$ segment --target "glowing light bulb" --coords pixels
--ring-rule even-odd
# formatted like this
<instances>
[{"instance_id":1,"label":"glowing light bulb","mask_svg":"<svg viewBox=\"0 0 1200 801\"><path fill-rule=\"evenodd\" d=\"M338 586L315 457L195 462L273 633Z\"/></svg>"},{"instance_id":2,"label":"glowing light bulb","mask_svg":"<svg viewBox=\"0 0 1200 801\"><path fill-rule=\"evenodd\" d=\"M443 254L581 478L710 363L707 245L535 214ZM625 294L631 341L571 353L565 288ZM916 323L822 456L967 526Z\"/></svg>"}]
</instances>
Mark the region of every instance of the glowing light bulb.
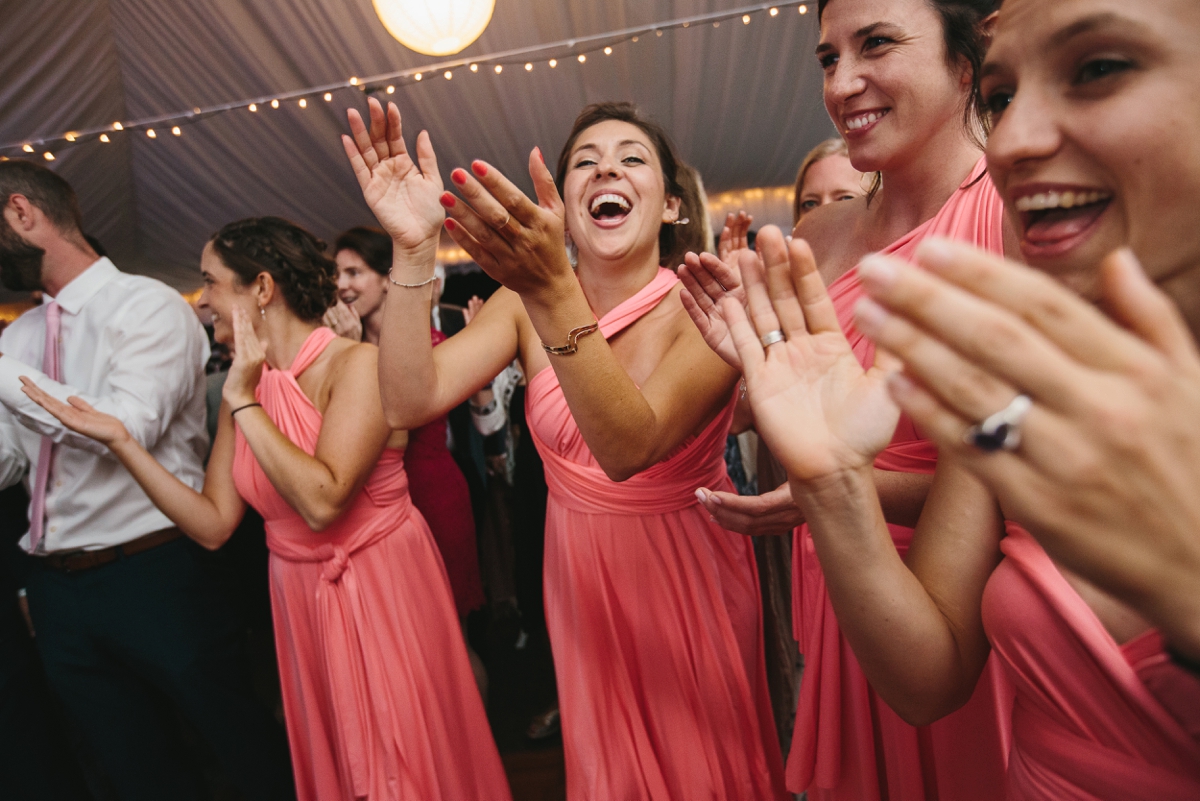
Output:
<instances>
[{"instance_id":1,"label":"glowing light bulb","mask_svg":"<svg viewBox=\"0 0 1200 801\"><path fill-rule=\"evenodd\" d=\"M112 127L116 131L123 131L125 126L120 122L114 122Z\"/></svg>"},{"instance_id":2,"label":"glowing light bulb","mask_svg":"<svg viewBox=\"0 0 1200 801\"><path fill-rule=\"evenodd\" d=\"M34 149L31 144L25 144L22 148L24 152L29 153L33 153Z\"/></svg>"},{"instance_id":3,"label":"glowing light bulb","mask_svg":"<svg viewBox=\"0 0 1200 801\"><path fill-rule=\"evenodd\" d=\"M808 9L807 5L801 4L798 9L799 14L803 15L807 14Z\"/></svg>"},{"instance_id":4,"label":"glowing light bulb","mask_svg":"<svg viewBox=\"0 0 1200 801\"><path fill-rule=\"evenodd\" d=\"M533 67L532 63L528 62L525 65L525 69L527 72L532 71Z\"/></svg>"},{"instance_id":5,"label":"glowing light bulb","mask_svg":"<svg viewBox=\"0 0 1200 801\"><path fill-rule=\"evenodd\" d=\"M376 13L388 32L404 46L426 55L442 56L461 52L481 35L490 22L496 0L372 0Z\"/></svg>"},{"instance_id":6,"label":"glowing light bulb","mask_svg":"<svg viewBox=\"0 0 1200 801\"><path fill-rule=\"evenodd\" d=\"M778 15L779 12L777 7L773 7L769 9L769 12L770 16L774 17Z\"/></svg>"},{"instance_id":7,"label":"glowing light bulb","mask_svg":"<svg viewBox=\"0 0 1200 801\"><path fill-rule=\"evenodd\" d=\"M639 37L638 36L634 36L631 40L633 43L637 43L639 41Z\"/></svg>"},{"instance_id":8,"label":"glowing light bulb","mask_svg":"<svg viewBox=\"0 0 1200 801\"><path fill-rule=\"evenodd\" d=\"M103 143L109 143L110 139L107 134L101 134L99 138L99 142L100 141Z\"/></svg>"},{"instance_id":9,"label":"glowing light bulb","mask_svg":"<svg viewBox=\"0 0 1200 801\"><path fill-rule=\"evenodd\" d=\"M742 16L742 20L743 24L747 25L750 24L751 19L750 15L746 14Z\"/></svg>"},{"instance_id":10,"label":"glowing light bulb","mask_svg":"<svg viewBox=\"0 0 1200 801\"><path fill-rule=\"evenodd\" d=\"M497 64L494 68L494 72L497 74L501 74L503 70L503 66L499 64Z\"/></svg>"},{"instance_id":11,"label":"glowing light bulb","mask_svg":"<svg viewBox=\"0 0 1200 801\"><path fill-rule=\"evenodd\" d=\"M387 94L394 94L395 90L395 86L393 85L389 85L386 89Z\"/></svg>"},{"instance_id":12,"label":"glowing light bulb","mask_svg":"<svg viewBox=\"0 0 1200 801\"><path fill-rule=\"evenodd\" d=\"M176 136L181 136L182 132L180 126L175 126L171 128L171 133Z\"/></svg>"},{"instance_id":13,"label":"glowing light bulb","mask_svg":"<svg viewBox=\"0 0 1200 801\"><path fill-rule=\"evenodd\" d=\"M604 51L605 55L611 55L613 51L611 46L605 46Z\"/></svg>"},{"instance_id":14,"label":"glowing light bulb","mask_svg":"<svg viewBox=\"0 0 1200 801\"><path fill-rule=\"evenodd\" d=\"M447 80L451 80L453 76L453 75L452 71L448 70L447 69L444 73L444 78Z\"/></svg>"},{"instance_id":15,"label":"glowing light bulb","mask_svg":"<svg viewBox=\"0 0 1200 801\"><path fill-rule=\"evenodd\" d=\"M579 54L577 58L578 62L581 63L585 63L587 59L586 55L584 54Z\"/></svg>"},{"instance_id":16,"label":"glowing light bulb","mask_svg":"<svg viewBox=\"0 0 1200 801\"><path fill-rule=\"evenodd\" d=\"M44 160L51 161L55 160L55 156L51 152L47 151L43 153Z\"/></svg>"},{"instance_id":17,"label":"glowing light bulb","mask_svg":"<svg viewBox=\"0 0 1200 801\"><path fill-rule=\"evenodd\" d=\"M328 92L324 93L323 98L326 102L330 102L331 101L333 96L331 92Z\"/></svg>"},{"instance_id":18,"label":"glowing light bulb","mask_svg":"<svg viewBox=\"0 0 1200 801\"><path fill-rule=\"evenodd\" d=\"M271 104L272 108L277 109L278 109L280 104L278 99L272 99Z\"/></svg>"},{"instance_id":19,"label":"glowing light bulb","mask_svg":"<svg viewBox=\"0 0 1200 801\"><path fill-rule=\"evenodd\" d=\"M349 80L350 85L355 86L359 85L359 79L356 77L352 76Z\"/></svg>"},{"instance_id":20,"label":"glowing light bulb","mask_svg":"<svg viewBox=\"0 0 1200 801\"><path fill-rule=\"evenodd\" d=\"M472 63L469 68L471 72L476 73L478 72L479 67L477 63Z\"/></svg>"},{"instance_id":21,"label":"glowing light bulb","mask_svg":"<svg viewBox=\"0 0 1200 801\"><path fill-rule=\"evenodd\" d=\"M77 138L76 132L67 132L64 138L69 142L75 142Z\"/></svg>"},{"instance_id":22,"label":"glowing light bulb","mask_svg":"<svg viewBox=\"0 0 1200 801\"><path fill-rule=\"evenodd\" d=\"M248 106L248 110L251 112L257 112L258 109L256 104L252 103Z\"/></svg>"},{"instance_id":23,"label":"glowing light bulb","mask_svg":"<svg viewBox=\"0 0 1200 801\"><path fill-rule=\"evenodd\" d=\"M659 30L655 30L655 33L656 37L660 37L664 34L660 28Z\"/></svg>"},{"instance_id":24,"label":"glowing light bulb","mask_svg":"<svg viewBox=\"0 0 1200 801\"><path fill-rule=\"evenodd\" d=\"M713 25L714 28L719 28L720 23L718 22L714 22Z\"/></svg>"},{"instance_id":25,"label":"glowing light bulb","mask_svg":"<svg viewBox=\"0 0 1200 801\"><path fill-rule=\"evenodd\" d=\"M421 73L417 73L413 78L417 81L421 81L423 78L423 74Z\"/></svg>"},{"instance_id":26,"label":"glowing light bulb","mask_svg":"<svg viewBox=\"0 0 1200 801\"><path fill-rule=\"evenodd\" d=\"M558 63L556 59L550 59L548 63L551 68L556 68L557 64Z\"/></svg>"},{"instance_id":27,"label":"glowing light bulb","mask_svg":"<svg viewBox=\"0 0 1200 801\"><path fill-rule=\"evenodd\" d=\"M154 139L158 137L154 129L150 128L152 129L147 129L146 133L149 138Z\"/></svg>"},{"instance_id":28,"label":"glowing light bulb","mask_svg":"<svg viewBox=\"0 0 1200 801\"><path fill-rule=\"evenodd\" d=\"M299 107L303 109L307 107L307 101L305 98L301 98L298 102Z\"/></svg>"}]
</instances>

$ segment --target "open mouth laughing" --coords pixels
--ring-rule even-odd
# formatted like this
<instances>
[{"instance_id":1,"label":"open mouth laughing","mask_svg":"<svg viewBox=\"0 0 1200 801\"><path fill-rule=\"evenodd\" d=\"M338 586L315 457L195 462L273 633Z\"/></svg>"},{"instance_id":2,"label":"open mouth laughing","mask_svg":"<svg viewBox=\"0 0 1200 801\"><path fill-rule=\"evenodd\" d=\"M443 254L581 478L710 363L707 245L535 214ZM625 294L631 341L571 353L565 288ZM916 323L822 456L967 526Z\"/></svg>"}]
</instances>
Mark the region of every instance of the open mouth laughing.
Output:
<instances>
[{"instance_id":1,"label":"open mouth laughing","mask_svg":"<svg viewBox=\"0 0 1200 801\"><path fill-rule=\"evenodd\" d=\"M1029 256L1051 256L1065 253L1085 240L1112 201L1111 193L1098 188L1056 186L1023 188L1015 191L1012 203L1019 215L1022 231L1022 247Z\"/></svg>"},{"instance_id":2,"label":"open mouth laughing","mask_svg":"<svg viewBox=\"0 0 1200 801\"><path fill-rule=\"evenodd\" d=\"M604 191L594 196L588 206L589 213L593 220L605 227L611 227L621 224L632 210L633 204L625 195L610 191Z\"/></svg>"}]
</instances>

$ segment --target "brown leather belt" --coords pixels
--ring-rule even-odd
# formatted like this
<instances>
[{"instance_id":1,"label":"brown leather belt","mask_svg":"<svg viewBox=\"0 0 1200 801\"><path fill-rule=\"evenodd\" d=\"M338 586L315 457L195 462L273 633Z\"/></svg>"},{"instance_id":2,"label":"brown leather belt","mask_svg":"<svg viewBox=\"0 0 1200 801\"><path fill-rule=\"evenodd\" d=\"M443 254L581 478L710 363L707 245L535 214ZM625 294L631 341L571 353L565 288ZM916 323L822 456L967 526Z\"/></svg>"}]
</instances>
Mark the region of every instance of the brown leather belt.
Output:
<instances>
[{"instance_id":1,"label":"brown leather belt","mask_svg":"<svg viewBox=\"0 0 1200 801\"><path fill-rule=\"evenodd\" d=\"M69 573L89 570L115 561L122 555L128 557L138 554L183 537L183 533L177 526L151 533L122 544L101 549L94 550L53 553L37 557L41 563L52 569Z\"/></svg>"}]
</instances>

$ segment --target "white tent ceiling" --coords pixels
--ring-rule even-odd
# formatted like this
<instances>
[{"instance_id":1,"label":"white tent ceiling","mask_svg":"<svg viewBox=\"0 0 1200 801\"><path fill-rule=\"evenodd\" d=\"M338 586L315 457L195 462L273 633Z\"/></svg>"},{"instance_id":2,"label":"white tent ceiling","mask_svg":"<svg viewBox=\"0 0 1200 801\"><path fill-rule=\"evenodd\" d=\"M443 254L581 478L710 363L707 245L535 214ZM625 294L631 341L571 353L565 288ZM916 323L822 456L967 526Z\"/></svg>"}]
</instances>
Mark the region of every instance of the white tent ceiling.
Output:
<instances>
[{"instance_id":1,"label":"white tent ceiling","mask_svg":"<svg viewBox=\"0 0 1200 801\"><path fill-rule=\"evenodd\" d=\"M833 132L820 101L821 76L815 60L816 14L799 15L794 6L775 17L757 13L750 24L699 25L615 46L612 56L593 55L584 65L567 59L552 71L543 61L531 72L510 68L499 76L486 69L398 88L396 94L410 139L420 127L430 130L444 172L477 156L528 184L523 168L534 144L555 156L579 108L600 99L633 100L671 132L684 158L700 170L709 192L789 183L808 148ZM388 35L367 0L0 0L0 142L20 141L134 119L411 68L439 61L406 49ZM179 138L131 132L60 148L52 166L73 183L81 198L86 228L102 241L122 268L157 276L185 291L200 283L196 267L203 242L224 223L244 216L284 215L329 240L345 227L372 222L337 139L347 106L366 103L360 90L336 91L333 101L227 113L188 124ZM492 22L481 38L461 55L473 56L740 7L738 0L497 0Z\"/></svg>"}]
</instances>

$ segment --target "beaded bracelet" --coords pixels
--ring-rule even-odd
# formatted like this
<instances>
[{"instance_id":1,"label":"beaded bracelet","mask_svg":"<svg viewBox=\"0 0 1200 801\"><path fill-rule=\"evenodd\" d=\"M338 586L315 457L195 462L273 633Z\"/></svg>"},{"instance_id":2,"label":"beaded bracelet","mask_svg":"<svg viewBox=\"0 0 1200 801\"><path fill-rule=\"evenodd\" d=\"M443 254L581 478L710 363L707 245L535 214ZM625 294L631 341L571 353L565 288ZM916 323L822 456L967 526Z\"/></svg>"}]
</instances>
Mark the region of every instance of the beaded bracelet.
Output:
<instances>
[{"instance_id":1,"label":"beaded bracelet","mask_svg":"<svg viewBox=\"0 0 1200 801\"><path fill-rule=\"evenodd\" d=\"M437 276L436 273L424 281L412 284L399 282L393 279L391 273L390 269L387 276L389 282L397 286L407 288L419 288L427 285L437 280Z\"/></svg>"},{"instance_id":2,"label":"beaded bracelet","mask_svg":"<svg viewBox=\"0 0 1200 801\"><path fill-rule=\"evenodd\" d=\"M578 351L577 342L580 337L595 332L599 330L599 322L591 323L593 324L578 327L569 331L567 335L567 344L564 346L554 347L546 345L543 341L542 345L546 353L553 355L569 355Z\"/></svg>"}]
</instances>

